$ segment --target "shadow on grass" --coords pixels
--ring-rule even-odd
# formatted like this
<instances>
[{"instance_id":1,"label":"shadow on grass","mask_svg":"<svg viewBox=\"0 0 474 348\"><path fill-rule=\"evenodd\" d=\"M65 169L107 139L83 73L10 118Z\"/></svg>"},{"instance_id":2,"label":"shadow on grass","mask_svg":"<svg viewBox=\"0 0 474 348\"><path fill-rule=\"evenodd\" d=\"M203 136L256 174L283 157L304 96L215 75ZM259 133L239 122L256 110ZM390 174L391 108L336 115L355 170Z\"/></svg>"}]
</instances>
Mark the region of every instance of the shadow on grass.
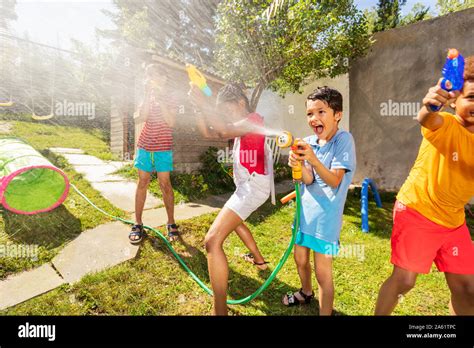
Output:
<instances>
[{"instance_id":1,"label":"shadow on grass","mask_svg":"<svg viewBox=\"0 0 474 348\"><path fill-rule=\"evenodd\" d=\"M384 239L390 239L392 226L392 209L396 198L396 193L388 192L380 192L382 203L382 208L378 208L375 203L372 193L369 193L369 233ZM347 222L355 227L359 230L361 230L361 201L360 188L358 189L349 190L344 210L344 214Z\"/></svg>"},{"instance_id":2,"label":"shadow on grass","mask_svg":"<svg viewBox=\"0 0 474 348\"><path fill-rule=\"evenodd\" d=\"M81 222L66 209L64 205L62 205L52 211L33 215L22 215L12 213L4 209L2 213L5 226L5 232L9 237L9 239L18 243L31 244L36 244L51 249L58 247L75 238L81 233Z\"/></svg>"},{"instance_id":3,"label":"shadow on grass","mask_svg":"<svg viewBox=\"0 0 474 348\"><path fill-rule=\"evenodd\" d=\"M243 305L248 306L252 306L268 315L293 315L297 314L310 315L319 315L319 306L317 300L312 302L310 305L299 308L288 308L281 304L281 297L289 291L295 292L300 289L279 280L277 275L265 291L260 294L257 298L259 304L254 304L254 300ZM239 299L244 298L252 294L259 289L268 278L273 270L273 267L263 271L258 271L260 279L255 279L242 274L229 266L228 299ZM211 287L207 265L207 258L204 252L197 248L181 240L181 245L185 247L185 251L178 252L195 275L205 283L209 288ZM154 248L158 248L162 250L167 247L160 241L153 243ZM344 313L335 311L333 315L345 315ZM177 263L175 267L181 267ZM231 312L233 307L229 306ZM294 272L297 272L295 268Z\"/></svg>"},{"instance_id":4,"label":"shadow on grass","mask_svg":"<svg viewBox=\"0 0 474 348\"><path fill-rule=\"evenodd\" d=\"M317 295L309 305L287 307L282 304L282 297L287 293L299 292L300 288L288 285L288 284L279 280L277 275L268 287L254 300L249 302L244 306L251 306L265 313L265 315L291 316L298 315L319 315L319 305ZM229 279L229 289L228 294L230 299L240 299L248 296L257 290L264 283L242 275L230 268ZM333 315L341 316L347 314L334 310ZM269 269L264 273L267 273L265 280L268 278L273 269ZM256 299L260 303L253 303ZM294 272L298 272L295 267ZM230 309L232 312L232 305Z\"/></svg>"},{"instance_id":5,"label":"shadow on grass","mask_svg":"<svg viewBox=\"0 0 474 348\"><path fill-rule=\"evenodd\" d=\"M190 220L182 222L180 227L182 234L179 242L174 245L176 251L182 258L192 272L208 286L210 287L210 280L207 265L207 257L204 251L204 246L198 247L199 243L204 243L204 237L213 220L213 215L209 219L201 220ZM254 306L256 310L261 311L268 315L318 315L320 310L316 300L310 306L287 308L281 302L282 296L289 291L295 292L300 289L279 280L277 275L266 290L257 297L257 302L252 301L244 305ZM239 299L249 296L262 286L276 266L275 262L270 268L264 271L258 271L259 280L242 274L233 267L229 266L229 286L228 293L229 299ZM256 212L249 217L248 221L254 224L258 224L268 217L282 209L282 205L273 206L269 201ZM170 258L174 258L166 246L160 239L152 238L152 245L154 249L168 254ZM335 312L334 315L346 315L341 312ZM177 262L175 267L181 267ZM247 267L253 267L249 263ZM229 310L232 311L232 305ZM162 227L159 231L163 231Z\"/></svg>"}]
</instances>

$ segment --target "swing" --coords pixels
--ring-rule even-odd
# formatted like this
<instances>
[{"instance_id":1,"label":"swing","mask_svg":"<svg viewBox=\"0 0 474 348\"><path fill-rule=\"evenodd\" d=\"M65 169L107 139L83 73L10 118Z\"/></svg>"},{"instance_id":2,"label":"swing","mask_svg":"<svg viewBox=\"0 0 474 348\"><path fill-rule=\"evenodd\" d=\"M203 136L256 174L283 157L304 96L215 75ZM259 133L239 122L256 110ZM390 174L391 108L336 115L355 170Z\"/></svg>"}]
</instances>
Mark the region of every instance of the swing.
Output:
<instances>
[{"instance_id":1,"label":"swing","mask_svg":"<svg viewBox=\"0 0 474 348\"><path fill-rule=\"evenodd\" d=\"M14 103L12 99L12 97L11 94L8 102L0 102L0 107L11 107L15 104Z\"/></svg>"},{"instance_id":2,"label":"swing","mask_svg":"<svg viewBox=\"0 0 474 348\"><path fill-rule=\"evenodd\" d=\"M8 108L14 105L15 105L15 104L12 99L12 96L10 96L10 100L6 102L0 103L0 106L3 107Z\"/></svg>"},{"instance_id":3,"label":"swing","mask_svg":"<svg viewBox=\"0 0 474 348\"><path fill-rule=\"evenodd\" d=\"M32 99L33 106L32 111L32 118L36 120L46 120L50 119L55 116L53 111L54 97L53 95L51 98L51 103L50 107L51 113L47 115L37 115L35 112L35 106L34 101L32 96Z\"/></svg>"}]
</instances>

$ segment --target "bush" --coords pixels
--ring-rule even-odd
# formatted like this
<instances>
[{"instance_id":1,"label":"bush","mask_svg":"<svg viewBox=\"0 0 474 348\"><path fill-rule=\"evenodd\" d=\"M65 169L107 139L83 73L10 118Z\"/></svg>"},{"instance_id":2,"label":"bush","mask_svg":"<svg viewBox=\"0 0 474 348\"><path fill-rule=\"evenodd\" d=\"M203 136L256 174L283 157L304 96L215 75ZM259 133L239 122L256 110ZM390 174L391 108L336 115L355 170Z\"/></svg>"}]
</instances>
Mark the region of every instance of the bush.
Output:
<instances>
[{"instance_id":1,"label":"bush","mask_svg":"<svg viewBox=\"0 0 474 348\"><path fill-rule=\"evenodd\" d=\"M234 190L235 186L232 178L229 173L229 168L218 162L217 157L217 153L218 149L215 147L209 147L207 151L200 156L200 160L202 164L200 174L203 178L204 182L208 185L210 193L213 194L219 194L228 192Z\"/></svg>"},{"instance_id":2,"label":"bush","mask_svg":"<svg viewBox=\"0 0 474 348\"><path fill-rule=\"evenodd\" d=\"M171 180L173 188L181 194L188 199L201 198L206 197L209 193L209 186L205 182L203 175L199 174L191 174L179 173L172 172L171 176Z\"/></svg>"}]
</instances>

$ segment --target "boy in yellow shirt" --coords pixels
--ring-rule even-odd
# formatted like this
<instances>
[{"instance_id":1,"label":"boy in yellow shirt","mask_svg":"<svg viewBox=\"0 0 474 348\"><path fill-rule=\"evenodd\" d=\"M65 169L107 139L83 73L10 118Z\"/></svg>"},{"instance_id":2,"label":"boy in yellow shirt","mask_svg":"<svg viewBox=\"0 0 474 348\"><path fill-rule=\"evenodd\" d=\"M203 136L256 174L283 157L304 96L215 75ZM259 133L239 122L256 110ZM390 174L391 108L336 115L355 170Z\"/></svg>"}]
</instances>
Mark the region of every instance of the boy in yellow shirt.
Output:
<instances>
[{"instance_id":1,"label":"boy in yellow shirt","mask_svg":"<svg viewBox=\"0 0 474 348\"><path fill-rule=\"evenodd\" d=\"M451 295L450 309L452 314L463 315L474 315L474 248L465 219L464 207L474 195L474 56L466 58L464 74L464 84L461 93L447 92L438 85L430 88L423 101L423 106L417 116L423 137L418 156L410 173L398 194L393 213L393 228L391 241L392 251L391 261L394 266L392 275L385 281L380 290L375 311L375 315L389 315L394 309L400 296L405 294L413 288L419 273L429 273L433 260L440 272L444 272ZM445 112L431 112L430 105L443 106L450 104L456 111L455 115Z\"/></svg>"}]
</instances>

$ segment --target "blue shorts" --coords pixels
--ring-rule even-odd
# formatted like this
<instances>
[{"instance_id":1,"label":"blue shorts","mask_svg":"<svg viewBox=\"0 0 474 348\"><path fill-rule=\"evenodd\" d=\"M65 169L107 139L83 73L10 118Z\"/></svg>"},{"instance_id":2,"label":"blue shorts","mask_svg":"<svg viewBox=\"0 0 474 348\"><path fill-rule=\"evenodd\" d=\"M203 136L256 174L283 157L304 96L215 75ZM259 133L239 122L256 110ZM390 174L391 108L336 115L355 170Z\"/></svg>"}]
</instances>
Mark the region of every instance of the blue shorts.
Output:
<instances>
[{"instance_id":1,"label":"blue shorts","mask_svg":"<svg viewBox=\"0 0 474 348\"><path fill-rule=\"evenodd\" d=\"M166 151L150 152L145 150L141 148L138 148L136 157L134 162L134 166L138 169L146 172L150 172L154 171L159 172L171 172L173 169L173 151Z\"/></svg>"},{"instance_id":2,"label":"blue shorts","mask_svg":"<svg viewBox=\"0 0 474 348\"><path fill-rule=\"evenodd\" d=\"M312 250L321 254L335 256L339 253L340 245L339 247L339 242L331 243L304 233L298 231L296 238L296 244L300 246L306 247Z\"/></svg>"}]
</instances>

